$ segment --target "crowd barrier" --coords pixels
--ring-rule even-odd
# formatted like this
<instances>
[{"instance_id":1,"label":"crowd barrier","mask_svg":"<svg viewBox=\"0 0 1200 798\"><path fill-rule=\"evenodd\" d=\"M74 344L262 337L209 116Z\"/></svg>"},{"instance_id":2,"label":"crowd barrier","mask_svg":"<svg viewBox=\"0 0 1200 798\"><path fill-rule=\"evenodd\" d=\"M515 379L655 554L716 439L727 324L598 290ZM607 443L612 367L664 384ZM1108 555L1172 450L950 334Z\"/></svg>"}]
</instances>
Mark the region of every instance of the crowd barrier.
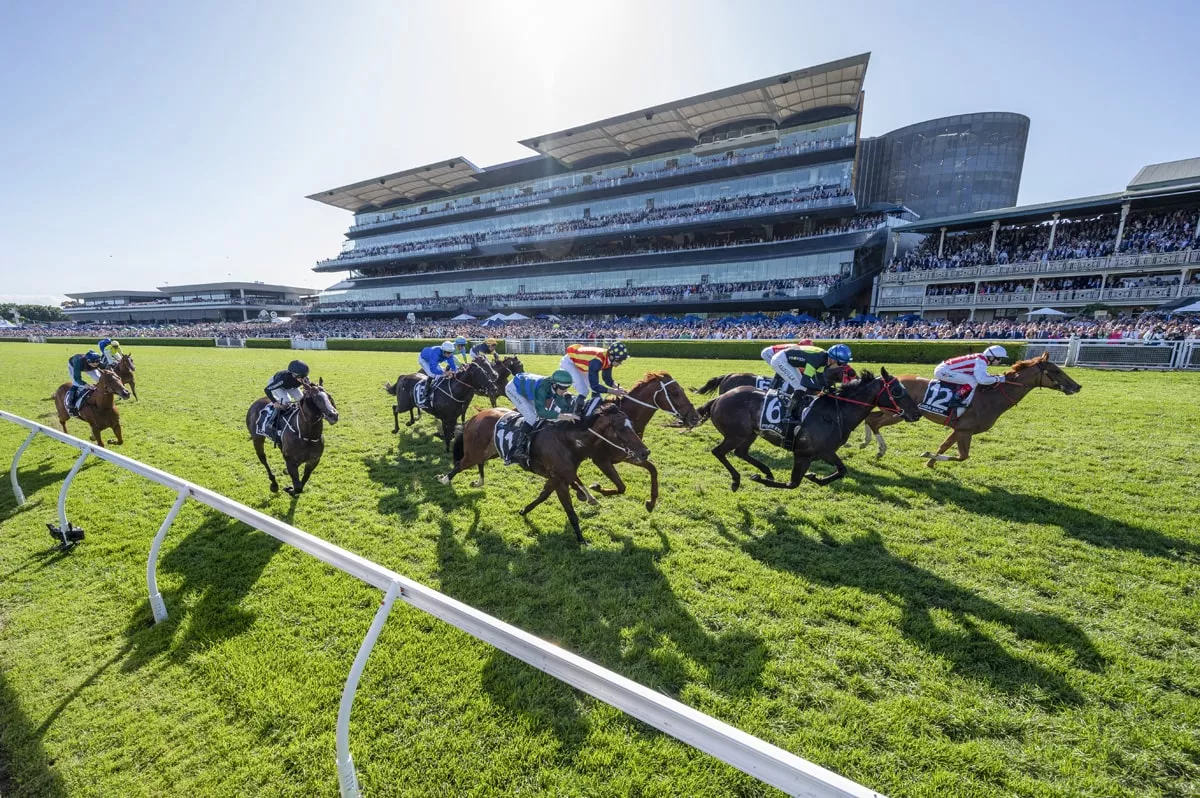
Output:
<instances>
[{"instance_id":1,"label":"crowd barrier","mask_svg":"<svg viewBox=\"0 0 1200 798\"><path fill-rule=\"evenodd\" d=\"M176 498L151 543L147 566L147 585L155 623L167 618L167 609L156 582L156 563L161 544L180 510L189 498L300 549L318 560L385 592L384 596L352 664L339 705L336 728L336 765L342 798L357 798L361 793L349 746L349 723L352 704L369 655L396 599L407 603L661 731L791 795L846 798L884 798L876 792L652 690L375 563L210 490L97 445L1 410L0 418L30 430L13 458L10 473L14 497L19 506L26 502L18 481L18 462L36 437L43 436L81 450L62 485L57 506L61 531L71 529L66 514L66 499L72 482L90 455L176 491Z\"/></svg>"},{"instance_id":2,"label":"crowd barrier","mask_svg":"<svg viewBox=\"0 0 1200 798\"><path fill-rule=\"evenodd\" d=\"M1182 341L1149 341L1070 338L1071 339L1031 340L1025 343L1024 357L1033 357L1047 351L1052 361L1059 365L1109 369L1142 370L1200 370L1200 340L1190 339Z\"/></svg>"}]
</instances>

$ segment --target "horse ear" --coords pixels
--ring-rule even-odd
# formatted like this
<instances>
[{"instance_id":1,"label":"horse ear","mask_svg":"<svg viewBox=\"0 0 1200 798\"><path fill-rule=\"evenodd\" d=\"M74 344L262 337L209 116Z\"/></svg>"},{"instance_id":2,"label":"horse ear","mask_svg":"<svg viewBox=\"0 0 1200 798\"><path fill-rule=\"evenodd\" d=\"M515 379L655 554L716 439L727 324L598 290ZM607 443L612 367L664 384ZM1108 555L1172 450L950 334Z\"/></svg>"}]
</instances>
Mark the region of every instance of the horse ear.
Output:
<instances>
[{"instance_id":1,"label":"horse ear","mask_svg":"<svg viewBox=\"0 0 1200 798\"><path fill-rule=\"evenodd\" d=\"M891 378L885 367L881 367L880 372L881 376L885 381Z\"/></svg>"},{"instance_id":2,"label":"horse ear","mask_svg":"<svg viewBox=\"0 0 1200 798\"><path fill-rule=\"evenodd\" d=\"M322 386L323 388L323 376L319 378L318 382L318 386Z\"/></svg>"},{"instance_id":3,"label":"horse ear","mask_svg":"<svg viewBox=\"0 0 1200 798\"><path fill-rule=\"evenodd\" d=\"M1042 354L1038 359L1043 362L1049 361L1049 354L1047 349Z\"/></svg>"}]
</instances>

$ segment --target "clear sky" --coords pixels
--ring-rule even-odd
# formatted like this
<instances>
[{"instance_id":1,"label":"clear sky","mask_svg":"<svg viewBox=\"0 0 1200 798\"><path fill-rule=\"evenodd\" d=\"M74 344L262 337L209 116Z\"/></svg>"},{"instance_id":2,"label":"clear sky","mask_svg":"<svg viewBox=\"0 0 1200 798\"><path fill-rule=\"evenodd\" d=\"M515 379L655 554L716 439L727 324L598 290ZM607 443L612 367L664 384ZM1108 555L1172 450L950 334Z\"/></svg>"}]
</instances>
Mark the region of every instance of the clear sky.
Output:
<instances>
[{"instance_id":1,"label":"clear sky","mask_svg":"<svg viewBox=\"0 0 1200 798\"><path fill-rule=\"evenodd\" d=\"M527 0L359 0L354 2L81 2L0 4L0 297L60 297L64 291L133 288L228 279L256 279L325 289L335 278L309 271L316 260L337 254L350 214L303 198L314 192L460 154L482 167L529 154L516 140L674 99L870 50L863 134L876 135L919 120L965 112L1001 110L1025 113L1032 123L1019 202L1036 202L1120 190L1143 164L1200 155L1200 2L870 2L614 0L598 3Z\"/></svg>"}]
</instances>

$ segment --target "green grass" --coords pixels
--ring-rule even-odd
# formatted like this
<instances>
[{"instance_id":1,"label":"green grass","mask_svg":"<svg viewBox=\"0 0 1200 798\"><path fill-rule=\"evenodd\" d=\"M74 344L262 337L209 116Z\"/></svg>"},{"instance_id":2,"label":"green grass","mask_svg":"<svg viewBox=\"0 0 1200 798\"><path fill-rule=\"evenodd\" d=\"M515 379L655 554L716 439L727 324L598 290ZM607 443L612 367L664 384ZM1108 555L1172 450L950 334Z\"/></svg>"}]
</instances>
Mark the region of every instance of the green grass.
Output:
<instances>
[{"instance_id":1,"label":"green grass","mask_svg":"<svg viewBox=\"0 0 1200 798\"><path fill-rule=\"evenodd\" d=\"M832 487L774 491L749 483L736 495L710 449L717 441L711 424L686 434L655 420L645 436L664 479L661 505L647 515L645 473L624 467L632 493L580 511L590 546L580 551L553 500L522 520L515 512L539 487L525 472L490 465L486 490L435 482L449 464L427 421L395 438L383 382L413 368L413 355L363 352L305 352L337 400L343 422L328 432L327 456L300 500L271 495L242 425L245 409L288 356L278 351L146 348L137 353L140 401L121 404L127 455L212 488L440 590L749 732L892 796L1200 795L1200 471L1195 454L1200 375L1071 371L1085 389L1074 398L1039 391L976 441L971 462L926 469L916 455L940 442L942 431L926 422L886 430L891 449L882 461L848 446L849 476ZM70 556L51 555L45 527L75 450L41 439L24 456L20 478L30 504L16 509L7 479L0 480L0 792L16 796L335 795L334 726L342 683L381 594L260 533L189 503L165 541L158 572L170 619L152 627L145 585L145 555L173 495L107 463L85 466L72 489L68 515L87 529L88 539ZM351 741L363 787L373 795L753 796L775 794L756 781L398 602L369 662L353 713ZM14 344L4 348L0 408L53 424L50 396L72 346ZM666 368L689 387L746 362L638 360L625 365L626 383L646 369ZM0 422L0 462L6 463L25 433ZM786 474L784 453L759 442L755 450ZM554 359L530 357L526 367L546 373Z\"/></svg>"}]
</instances>

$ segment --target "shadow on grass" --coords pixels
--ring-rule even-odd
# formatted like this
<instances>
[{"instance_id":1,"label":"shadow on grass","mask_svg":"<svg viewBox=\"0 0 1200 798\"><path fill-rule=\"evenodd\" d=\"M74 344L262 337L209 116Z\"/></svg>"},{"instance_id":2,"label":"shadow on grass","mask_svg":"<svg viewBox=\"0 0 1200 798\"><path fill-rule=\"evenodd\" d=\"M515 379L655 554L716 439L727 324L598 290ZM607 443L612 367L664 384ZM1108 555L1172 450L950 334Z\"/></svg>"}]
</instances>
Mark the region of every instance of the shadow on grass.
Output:
<instances>
[{"instance_id":1,"label":"shadow on grass","mask_svg":"<svg viewBox=\"0 0 1200 798\"><path fill-rule=\"evenodd\" d=\"M125 632L133 650L121 666L123 671L136 670L168 650L173 661L184 661L195 651L207 649L247 630L256 616L239 608L240 602L258 580L263 570L282 544L273 537L215 512L160 560L158 568L160 588L176 574L182 580L178 587L162 591L169 618L154 625L148 599L133 614Z\"/></svg>"},{"instance_id":2,"label":"shadow on grass","mask_svg":"<svg viewBox=\"0 0 1200 798\"><path fill-rule=\"evenodd\" d=\"M901 608L900 630L906 637L950 663L957 674L989 683L1007 693L1028 695L1046 707L1082 704L1082 696L1057 672L1013 654L981 628L978 622L1007 626L1017 638L1050 647L1072 658L1076 667L1097 673L1107 665L1088 637L1076 625L1046 613L1013 611L890 553L877 530L843 543L818 530L816 538L798 533L794 521L780 510L769 518L775 530L756 538L742 539L742 548L752 557L774 568L790 571L830 587L849 587L878 595ZM940 628L932 615L934 611L948 613L957 624L957 629Z\"/></svg>"},{"instance_id":3,"label":"shadow on grass","mask_svg":"<svg viewBox=\"0 0 1200 798\"><path fill-rule=\"evenodd\" d=\"M69 472L69 468L57 469L49 462L44 462L33 468L18 468L18 480L26 499L26 504L18 507L7 472L0 479L0 522L42 505L42 501L34 498L43 488L56 483L61 483ZM92 457L80 470L81 474L101 462ZM57 489L54 500L57 501ZM54 505L50 505L52 513Z\"/></svg>"},{"instance_id":4,"label":"shadow on grass","mask_svg":"<svg viewBox=\"0 0 1200 798\"><path fill-rule=\"evenodd\" d=\"M879 489L885 487L898 487L925 494L941 504L953 504L972 514L989 516L1014 523L1058 526L1067 535L1094 546L1134 551L1150 556L1200 562L1200 544L1164 535L1152 529L1125 523L1086 509L1041 496L1016 492L993 486L963 483L953 478L914 475L889 467L895 476L889 477L860 472L855 480L845 480L843 489L861 493L881 501L895 501Z\"/></svg>"},{"instance_id":5,"label":"shadow on grass","mask_svg":"<svg viewBox=\"0 0 1200 798\"><path fill-rule=\"evenodd\" d=\"M569 526L539 535L531 545L517 545L488 530L480 530L479 509L467 534L457 537L449 521L441 521L438 550L442 590L457 599L660 692L676 697L687 684L700 682L721 693L747 696L758 687L767 657L766 647L756 633L738 628L715 634L702 627L675 597L658 561L671 551L666 536L659 532L659 546L643 548L624 536L612 538L622 544L619 550L580 549ZM587 722L580 714L579 693L558 680L496 650L482 672L484 686L501 707L531 717L550 730L571 750L581 745L588 735Z\"/></svg>"},{"instance_id":6,"label":"shadow on grass","mask_svg":"<svg viewBox=\"0 0 1200 798\"><path fill-rule=\"evenodd\" d=\"M50 759L42 745L41 740L44 729L35 729L30 719L23 712L19 698L6 679L4 672L0 669L0 794L9 798L65 798L67 792L58 773L53 769L54 761Z\"/></svg>"}]
</instances>

